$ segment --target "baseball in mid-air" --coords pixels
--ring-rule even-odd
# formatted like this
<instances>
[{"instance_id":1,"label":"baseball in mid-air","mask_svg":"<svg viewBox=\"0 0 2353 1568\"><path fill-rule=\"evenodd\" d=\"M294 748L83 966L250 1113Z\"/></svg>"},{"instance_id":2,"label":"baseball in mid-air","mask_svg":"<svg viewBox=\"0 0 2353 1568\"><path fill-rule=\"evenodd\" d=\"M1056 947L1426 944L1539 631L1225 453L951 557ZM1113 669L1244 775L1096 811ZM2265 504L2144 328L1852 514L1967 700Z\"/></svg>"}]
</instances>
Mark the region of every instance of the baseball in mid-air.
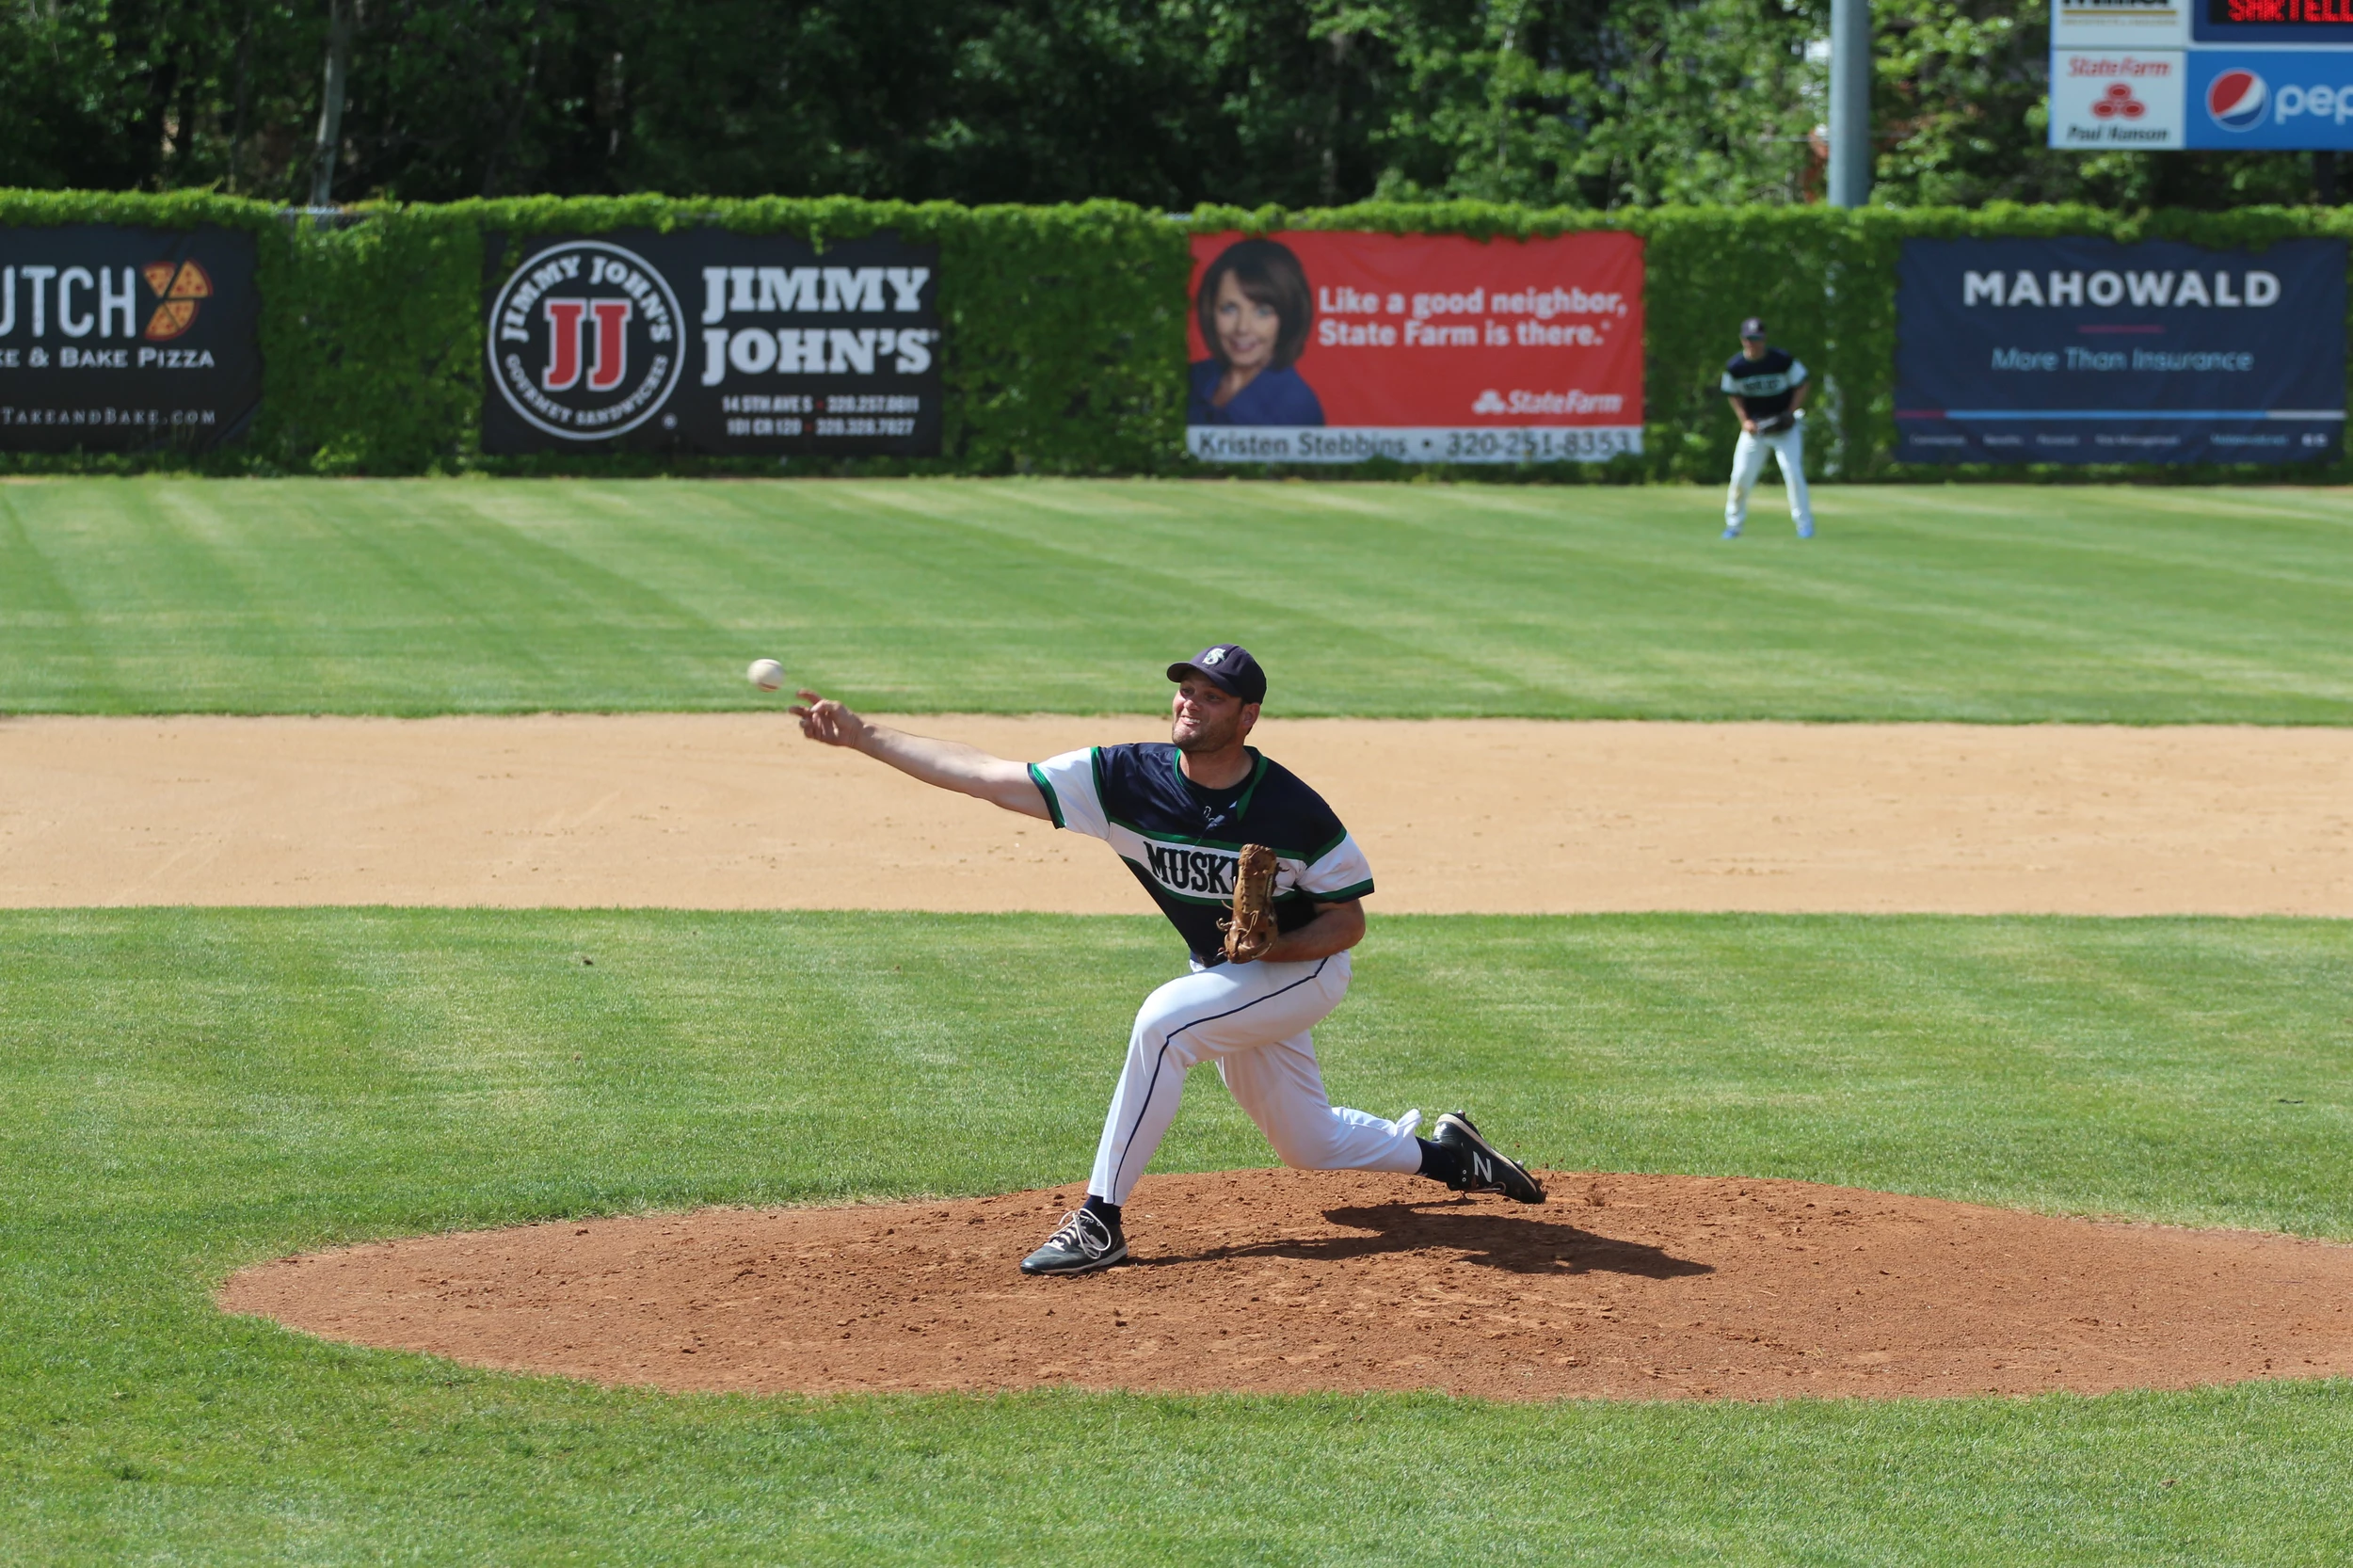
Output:
<instances>
[{"instance_id":1,"label":"baseball in mid-air","mask_svg":"<svg viewBox=\"0 0 2353 1568\"><path fill-rule=\"evenodd\" d=\"M785 671L780 663L773 658L762 658L753 661L747 670L747 679L761 691L776 691L785 683Z\"/></svg>"}]
</instances>

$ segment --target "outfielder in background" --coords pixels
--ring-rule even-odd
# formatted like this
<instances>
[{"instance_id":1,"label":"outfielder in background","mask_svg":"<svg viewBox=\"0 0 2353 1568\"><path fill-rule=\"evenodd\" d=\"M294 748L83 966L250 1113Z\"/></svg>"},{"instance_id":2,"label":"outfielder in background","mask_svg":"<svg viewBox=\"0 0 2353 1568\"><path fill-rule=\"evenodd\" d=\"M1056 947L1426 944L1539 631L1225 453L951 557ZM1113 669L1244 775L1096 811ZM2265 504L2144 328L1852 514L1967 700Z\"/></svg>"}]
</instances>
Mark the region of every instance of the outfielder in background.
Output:
<instances>
[{"instance_id":1,"label":"outfielder in background","mask_svg":"<svg viewBox=\"0 0 2353 1568\"><path fill-rule=\"evenodd\" d=\"M1352 973L1349 952L1367 930L1362 900L1374 889L1369 868L1353 838L1315 791L1245 744L1266 692L1265 673L1244 648L1225 643L1166 669L1175 690L1171 743L1095 746L1026 766L963 744L888 729L808 690L792 711L809 739L856 749L922 781L1110 842L1189 946L1192 971L1157 988L1141 1006L1103 1128L1085 1200L1020 1267L1028 1274L1083 1273L1120 1263L1128 1255L1121 1208L1174 1120L1190 1068L1212 1061L1229 1091L1289 1166L1417 1173L1463 1192L1498 1192L1523 1203L1543 1203L1545 1190L1521 1167L1494 1149L1462 1112L1441 1114L1429 1140L1417 1137L1418 1111L1393 1121L1329 1104L1310 1032L1344 998ZM1276 862L1273 910L1279 934L1256 960L1229 960L1220 920L1233 903L1237 863L1246 844L1271 847Z\"/></svg>"},{"instance_id":2,"label":"outfielder in background","mask_svg":"<svg viewBox=\"0 0 2353 1568\"><path fill-rule=\"evenodd\" d=\"M1788 352L1769 345L1763 319L1751 316L1740 327L1741 350L1725 366L1721 386L1741 424L1726 501L1724 539L1737 539L1745 523L1750 495L1762 472L1767 452L1772 453L1785 481L1790 511L1799 538L1812 538L1815 530L1802 460L1802 408L1809 391L1806 367Z\"/></svg>"}]
</instances>

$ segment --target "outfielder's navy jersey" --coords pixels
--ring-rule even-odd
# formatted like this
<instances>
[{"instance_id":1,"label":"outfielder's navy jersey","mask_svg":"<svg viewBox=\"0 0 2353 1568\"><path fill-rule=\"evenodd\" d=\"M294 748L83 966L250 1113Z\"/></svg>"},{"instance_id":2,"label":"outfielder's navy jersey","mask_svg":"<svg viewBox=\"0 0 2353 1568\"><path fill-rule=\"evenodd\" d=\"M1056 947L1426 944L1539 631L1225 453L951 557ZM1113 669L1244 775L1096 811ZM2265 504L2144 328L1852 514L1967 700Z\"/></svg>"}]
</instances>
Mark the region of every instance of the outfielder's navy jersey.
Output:
<instances>
[{"instance_id":1,"label":"outfielder's navy jersey","mask_svg":"<svg viewBox=\"0 0 2353 1568\"><path fill-rule=\"evenodd\" d=\"M1182 776L1175 745L1154 742L1072 751L1030 766L1057 826L1103 839L1114 848L1176 929L1198 963L1213 965L1224 962L1220 920L1229 914L1239 851L1246 842L1267 845L1277 856L1273 910L1282 932L1297 929L1314 919L1314 904L1357 899L1374 890L1369 868L1354 841L1325 802L1293 774L1250 748L1254 769L1240 785L1222 791L1206 790Z\"/></svg>"},{"instance_id":2,"label":"outfielder's navy jersey","mask_svg":"<svg viewBox=\"0 0 2353 1568\"><path fill-rule=\"evenodd\" d=\"M1721 386L1722 393L1743 397L1750 417L1762 423L1788 410L1798 387L1807 380L1807 367L1785 351L1769 347L1762 360L1751 360L1744 354L1734 357L1725 366Z\"/></svg>"}]
</instances>

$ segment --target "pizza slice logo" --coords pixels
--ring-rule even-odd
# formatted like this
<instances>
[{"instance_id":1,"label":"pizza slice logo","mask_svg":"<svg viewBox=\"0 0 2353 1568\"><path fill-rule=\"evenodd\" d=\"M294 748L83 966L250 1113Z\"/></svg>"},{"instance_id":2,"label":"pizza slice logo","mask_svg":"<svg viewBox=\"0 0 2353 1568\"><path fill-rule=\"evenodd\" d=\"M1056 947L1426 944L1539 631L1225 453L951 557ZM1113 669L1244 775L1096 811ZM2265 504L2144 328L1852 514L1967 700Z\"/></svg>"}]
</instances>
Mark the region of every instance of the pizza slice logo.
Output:
<instances>
[{"instance_id":1,"label":"pizza slice logo","mask_svg":"<svg viewBox=\"0 0 2353 1568\"><path fill-rule=\"evenodd\" d=\"M142 277L159 301L143 334L148 340L161 342L181 336L194 325L200 301L212 296L214 291L209 276L198 262L190 260L175 264L167 260L149 264L141 269Z\"/></svg>"}]
</instances>

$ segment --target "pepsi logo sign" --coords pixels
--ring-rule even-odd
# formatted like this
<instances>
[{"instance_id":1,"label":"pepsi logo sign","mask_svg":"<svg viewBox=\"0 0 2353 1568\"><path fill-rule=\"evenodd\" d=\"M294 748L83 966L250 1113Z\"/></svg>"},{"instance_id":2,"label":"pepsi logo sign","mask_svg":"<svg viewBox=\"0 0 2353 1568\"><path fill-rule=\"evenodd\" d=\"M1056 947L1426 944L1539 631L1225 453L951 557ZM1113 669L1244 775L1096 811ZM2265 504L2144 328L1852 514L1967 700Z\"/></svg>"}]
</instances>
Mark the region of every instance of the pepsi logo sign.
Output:
<instances>
[{"instance_id":1,"label":"pepsi logo sign","mask_svg":"<svg viewBox=\"0 0 2353 1568\"><path fill-rule=\"evenodd\" d=\"M2270 92L2263 77L2247 69L2232 69L2219 73L2208 87L2206 98L2208 114L2216 124L2230 131L2249 130L2261 121L2269 104Z\"/></svg>"}]
</instances>

